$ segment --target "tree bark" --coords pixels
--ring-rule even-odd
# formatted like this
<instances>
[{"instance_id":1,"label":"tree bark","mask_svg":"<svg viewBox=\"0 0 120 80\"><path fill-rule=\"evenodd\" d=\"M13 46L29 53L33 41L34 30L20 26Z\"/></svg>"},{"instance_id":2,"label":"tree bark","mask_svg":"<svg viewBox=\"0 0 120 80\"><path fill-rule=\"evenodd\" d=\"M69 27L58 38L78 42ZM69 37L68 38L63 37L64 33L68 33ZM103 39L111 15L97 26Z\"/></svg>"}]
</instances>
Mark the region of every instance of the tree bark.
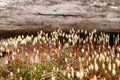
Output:
<instances>
[{"instance_id":1,"label":"tree bark","mask_svg":"<svg viewBox=\"0 0 120 80\"><path fill-rule=\"evenodd\" d=\"M111 32L120 32L120 1L118 0L0 0L0 35L3 35L11 33L13 34L25 32L44 30L45 31L53 31L59 28L66 31L70 29L71 28L80 29L84 29L88 30L97 29L98 31Z\"/></svg>"}]
</instances>

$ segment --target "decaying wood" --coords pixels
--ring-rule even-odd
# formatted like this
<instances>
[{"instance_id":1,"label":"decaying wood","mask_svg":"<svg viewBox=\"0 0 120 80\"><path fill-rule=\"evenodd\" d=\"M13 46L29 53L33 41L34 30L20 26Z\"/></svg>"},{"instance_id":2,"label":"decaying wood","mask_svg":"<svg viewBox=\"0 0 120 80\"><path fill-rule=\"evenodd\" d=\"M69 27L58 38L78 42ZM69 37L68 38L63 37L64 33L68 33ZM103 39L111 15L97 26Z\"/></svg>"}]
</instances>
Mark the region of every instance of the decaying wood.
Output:
<instances>
[{"instance_id":1,"label":"decaying wood","mask_svg":"<svg viewBox=\"0 0 120 80\"><path fill-rule=\"evenodd\" d=\"M112 32L120 32L120 1L118 0L0 0L0 34L4 35L6 33L10 33L10 32L14 34L15 33L31 31L38 31L42 29L42 30L47 31L51 31L55 30L59 28L63 30L67 30L73 27L76 29L85 29L89 30L96 29L99 31Z\"/></svg>"}]
</instances>

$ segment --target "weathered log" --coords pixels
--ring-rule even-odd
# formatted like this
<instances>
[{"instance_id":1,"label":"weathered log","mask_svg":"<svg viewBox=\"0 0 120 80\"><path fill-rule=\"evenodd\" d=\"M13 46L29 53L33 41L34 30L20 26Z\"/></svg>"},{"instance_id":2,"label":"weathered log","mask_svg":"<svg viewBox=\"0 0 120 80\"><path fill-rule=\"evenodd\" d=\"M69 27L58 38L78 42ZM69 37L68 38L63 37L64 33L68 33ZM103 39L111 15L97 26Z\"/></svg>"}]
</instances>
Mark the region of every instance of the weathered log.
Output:
<instances>
[{"instance_id":1,"label":"weathered log","mask_svg":"<svg viewBox=\"0 0 120 80\"><path fill-rule=\"evenodd\" d=\"M99 31L112 32L120 32L120 1L116 0L98 0L100 1L94 0L57 0L59 1L53 0L11 0L0 0L0 35L10 34L8 33L14 34L27 32L31 32L42 30L47 31L51 31L55 30L59 28L66 31L71 28L80 29L85 29L89 30L96 29Z\"/></svg>"}]
</instances>

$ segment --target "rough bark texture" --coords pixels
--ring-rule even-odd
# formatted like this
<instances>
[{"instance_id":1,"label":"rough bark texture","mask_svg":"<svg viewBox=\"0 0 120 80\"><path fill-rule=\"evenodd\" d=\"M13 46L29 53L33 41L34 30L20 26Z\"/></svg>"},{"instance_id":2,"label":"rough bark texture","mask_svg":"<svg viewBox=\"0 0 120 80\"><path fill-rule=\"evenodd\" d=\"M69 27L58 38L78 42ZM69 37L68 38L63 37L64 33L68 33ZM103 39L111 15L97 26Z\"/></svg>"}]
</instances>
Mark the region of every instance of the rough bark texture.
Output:
<instances>
[{"instance_id":1,"label":"rough bark texture","mask_svg":"<svg viewBox=\"0 0 120 80\"><path fill-rule=\"evenodd\" d=\"M10 34L8 33L10 32L14 34L15 33L31 31L38 31L41 29L45 31L51 31L55 30L59 28L65 30L67 30L73 27L76 29L85 29L90 30L95 28L96 29L99 31L112 32L120 32L120 1L118 0L0 0L0 34L4 35L6 33Z\"/></svg>"}]
</instances>

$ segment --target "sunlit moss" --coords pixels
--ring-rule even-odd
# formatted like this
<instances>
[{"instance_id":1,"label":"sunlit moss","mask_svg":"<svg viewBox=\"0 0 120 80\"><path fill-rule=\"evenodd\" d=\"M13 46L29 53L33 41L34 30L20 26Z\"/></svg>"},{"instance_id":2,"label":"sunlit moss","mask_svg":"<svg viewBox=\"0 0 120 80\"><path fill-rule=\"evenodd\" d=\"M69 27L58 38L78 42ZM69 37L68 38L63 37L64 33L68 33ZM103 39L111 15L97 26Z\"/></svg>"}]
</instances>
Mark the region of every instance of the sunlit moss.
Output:
<instances>
[{"instance_id":1,"label":"sunlit moss","mask_svg":"<svg viewBox=\"0 0 120 80\"><path fill-rule=\"evenodd\" d=\"M26 80L30 79L34 80L45 79L53 79L51 80L60 79L73 79L71 80L80 79L95 79L99 77L102 79L114 79L114 77L119 78L120 76L120 43L119 34L115 37L113 46L110 46L110 35L103 32L97 33L97 30L89 31L81 29L82 30L76 30L72 29L71 28L69 32L63 32L63 31L59 29L56 31L54 31L50 33L42 32L44 31L37 32L37 36L30 35L24 36L25 35L20 35L17 37L13 38L11 37L3 41L0 47L0 79L15 79Z\"/></svg>"}]
</instances>

